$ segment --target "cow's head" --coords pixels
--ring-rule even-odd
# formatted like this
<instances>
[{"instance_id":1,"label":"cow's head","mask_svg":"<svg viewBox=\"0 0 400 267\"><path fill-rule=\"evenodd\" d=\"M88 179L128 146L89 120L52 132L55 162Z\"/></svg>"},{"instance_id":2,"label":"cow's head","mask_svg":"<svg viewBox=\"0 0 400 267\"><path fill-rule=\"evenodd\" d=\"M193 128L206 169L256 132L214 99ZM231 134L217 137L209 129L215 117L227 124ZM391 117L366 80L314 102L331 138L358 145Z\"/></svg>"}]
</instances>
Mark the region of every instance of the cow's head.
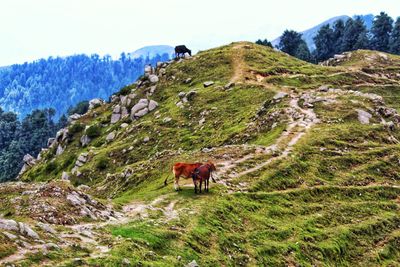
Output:
<instances>
[{"instance_id":1,"label":"cow's head","mask_svg":"<svg viewBox=\"0 0 400 267\"><path fill-rule=\"evenodd\" d=\"M188 48L188 52L191 57L192 55L190 48L189 50Z\"/></svg>"}]
</instances>

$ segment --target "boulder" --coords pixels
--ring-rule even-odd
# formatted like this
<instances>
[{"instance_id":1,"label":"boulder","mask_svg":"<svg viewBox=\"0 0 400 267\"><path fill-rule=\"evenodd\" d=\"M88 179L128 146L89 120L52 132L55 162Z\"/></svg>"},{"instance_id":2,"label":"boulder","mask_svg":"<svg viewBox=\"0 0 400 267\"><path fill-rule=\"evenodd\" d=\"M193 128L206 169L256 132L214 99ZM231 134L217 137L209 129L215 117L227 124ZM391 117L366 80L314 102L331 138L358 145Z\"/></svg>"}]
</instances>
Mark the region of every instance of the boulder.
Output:
<instances>
[{"instance_id":1,"label":"boulder","mask_svg":"<svg viewBox=\"0 0 400 267\"><path fill-rule=\"evenodd\" d=\"M146 108L140 110L134 114L134 118L135 117L139 118L145 115L149 112L149 110L146 106Z\"/></svg>"},{"instance_id":2,"label":"boulder","mask_svg":"<svg viewBox=\"0 0 400 267\"><path fill-rule=\"evenodd\" d=\"M114 124L118 122L121 118L121 114L117 114L113 113L111 117L111 124Z\"/></svg>"},{"instance_id":3,"label":"boulder","mask_svg":"<svg viewBox=\"0 0 400 267\"><path fill-rule=\"evenodd\" d=\"M287 96L288 94L284 92L278 92L278 93L274 95L273 99L276 100L280 100Z\"/></svg>"},{"instance_id":4,"label":"boulder","mask_svg":"<svg viewBox=\"0 0 400 267\"><path fill-rule=\"evenodd\" d=\"M113 132L109 133L106 138L106 141L109 142L113 141L115 139L116 133L114 130Z\"/></svg>"},{"instance_id":5,"label":"boulder","mask_svg":"<svg viewBox=\"0 0 400 267\"><path fill-rule=\"evenodd\" d=\"M54 234L58 233L48 224L42 223L43 222L39 222L38 221L37 226L46 232L53 234Z\"/></svg>"},{"instance_id":6,"label":"boulder","mask_svg":"<svg viewBox=\"0 0 400 267\"><path fill-rule=\"evenodd\" d=\"M40 239L38 234L34 231L27 225L21 222L19 222L19 232L25 236L35 239Z\"/></svg>"},{"instance_id":7,"label":"boulder","mask_svg":"<svg viewBox=\"0 0 400 267\"><path fill-rule=\"evenodd\" d=\"M214 81L207 81L203 83L203 85L205 88L210 86L214 85Z\"/></svg>"},{"instance_id":8,"label":"boulder","mask_svg":"<svg viewBox=\"0 0 400 267\"><path fill-rule=\"evenodd\" d=\"M47 142L47 147L51 147L55 141L55 138L49 138Z\"/></svg>"},{"instance_id":9,"label":"boulder","mask_svg":"<svg viewBox=\"0 0 400 267\"><path fill-rule=\"evenodd\" d=\"M152 83L157 83L159 80L158 76L153 74L149 76L149 81Z\"/></svg>"},{"instance_id":10,"label":"boulder","mask_svg":"<svg viewBox=\"0 0 400 267\"><path fill-rule=\"evenodd\" d=\"M141 99L137 104L132 107L131 111L131 115L132 115L145 108L147 108L148 104L148 100L146 99Z\"/></svg>"},{"instance_id":11,"label":"boulder","mask_svg":"<svg viewBox=\"0 0 400 267\"><path fill-rule=\"evenodd\" d=\"M121 117L124 118L125 118L129 116L128 109L126 107L122 107L121 110Z\"/></svg>"},{"instance_id":12,"label":"boulder","mask_svg":"<svg viewBox=\"0 0 400 267\"><path fill-rule=\"evenodd\" d=\"M56 151L56 156L60 155L64 152L64 148L60 145L62 144L59 144Z\"/></svg>"},{"instance_id":13,"label":"boulder","mask_svg":"<svg viewBox=\"0 0 400 267\"><path fill-rule=\"evenodd\" d=\"M189 263L186 265L184 266L187 267L199 267L199 266L195 260L193 260L193 261Z\"/></svg>"},{"instance_id":14,"label":"boulder","mask_svg":"<svg viewBox=\"0 0 400 267\"><path fill-rule=\"evenodd\" d=\"M120 105L116 105L113 110L113 113L116 114L120 113L121 111L121 106Z\"/></svg>"},{"instance_id":15,"label":"boulder","mask_svg":"<svg viewBox=\"0 0 400 267\"><path fill-rule=\"evenodd\" d=\"M88 153L81 153L78 158L77 160L83 163L86 163L88 158Z\"/></svg>"},{"instance_id":16,"label":"boulder","mask_svg":"<svg viewBox=\"0 0 400 267\"><path fill-rule=\"evenodd\" d=\"M67 172L64 171L62 174L61 179L64 180L69 180L70 178L70 177Z\"/></svg>"},{"instance_id":17,"label":"boulder","mask_svg":"<svg viewBox=\"0 0 400 267\"><path fill-rule=\"evenodd\" d=\"M2 219L0 217L0 228L1 230L12 231L17 231L19 230L18 223L16 221L12 220Z\"/></svg>"},{"instance_id":18,"label":"boulder","mask_svg":"<svg viewBox=\"0 0 400 267\"><path fill-rule=\"evenodd\" d=\"M359 109L357 109L358 115L358 119L361 124L369 124L369 121L372 117L373 116L369 113L363 110Z\"/></svg>"},{"instance_id":19,"label":"boulder","mask_svg":"<svg viewBox=\"0 0 400 267\"><path fill-rule=\"evenodd\" d=\"M82 146L83 147L87 146L90 142L91 140L87 135L83 135L80 139L80 142Z\"/></svg>"},{"instance_id":20,"label":"boulder","mask_svg":"<svg viewBox=\"0 0 400 267\"><path fill-rule=\"evenodd\" d=\"M29 154L25 154L27 155L24 155L23 160L23 162L30 166L32 166L36 164L36 161L34 157Z\"/></svg>"},{"instance_id":21,"label":"boulder","mask_svg":"<svg viewBox=\"0 0 400 267\"><path fill-rule=\"evenodd\" d=\"M75 121L81 118L82 115L76 113L74 114L70 116L69 115L68 121L70 122Z\"/></svg>"},{"instance_id":22,"label":"boulder","mask_svg":"<svg viewBox=\"0 0 400 267\"><path fill-rule=\"evenodd\" d=\"M91 110L97 107L102 105L103 103L104 105L104 101L103 100L99 98L96 98L89 101L89 110Z\"/></svg>"},{"instance_id":23,"label":"boulder","mask_svg":"<svg viewBox=\"0 0 400 267\"><path fill-rule=\"evenodd\" d=\"M223 87L225 90L228 90L234 87L235 85L235 83L231 82L230 82Z\"/></svg>"},{"instance_id":24,"label":"boulder","mask_svg":"<svg viewBox=\"0 0 400 267\"><path fill-rule=\"evenodd\" d=\"M149 111L152 111L158 107L158 103L156 101L152 100L150 100L148 107Z\"/></svg>"}]
</instances>

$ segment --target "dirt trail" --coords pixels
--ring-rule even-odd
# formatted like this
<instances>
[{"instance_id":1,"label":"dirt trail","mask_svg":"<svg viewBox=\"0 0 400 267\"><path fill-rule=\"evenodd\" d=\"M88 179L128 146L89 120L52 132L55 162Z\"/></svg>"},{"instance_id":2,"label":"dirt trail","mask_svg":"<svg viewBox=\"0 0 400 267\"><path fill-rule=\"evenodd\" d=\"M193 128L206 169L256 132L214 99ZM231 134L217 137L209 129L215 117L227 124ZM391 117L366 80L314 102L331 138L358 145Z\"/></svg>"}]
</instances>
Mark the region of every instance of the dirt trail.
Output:
<instances>
[{"instance_id":1,"label":"dirt trail","mask_svg":"<svg viewBox=\"0 0 400 267\"><path fill-rule=\"evenodd\" d=\"M298 103L300 99L299 95L293 92L287 92L289 99L289 107L286 111L288 114L289 121L285 131L278 137L274 144L267 147L259 147L255 152L235 160L227 160L219 162L218 163L220 167L218 171L218 182L227 186L230 192L239 191L246 191L246 183L239 183L239 186L233 185L232 181L237 178L257 171L274 161L288 156L293 147L312 126L320 121L312 108L301 108ZM243 57L243 48L245 44L239 43L233 48L238 51L232 55L232 62L234 70L231 82L240 82L261 86L271 90L271 87L260 79L256 78L255 80L244 79L246 66ZM237 173L235 172L229 173L240 164L254 159L259 155L271 155L270 158L257 164L253 167ZM293 113L297 113L298 116L292 116Z\"/></svg>"}]
</instances>

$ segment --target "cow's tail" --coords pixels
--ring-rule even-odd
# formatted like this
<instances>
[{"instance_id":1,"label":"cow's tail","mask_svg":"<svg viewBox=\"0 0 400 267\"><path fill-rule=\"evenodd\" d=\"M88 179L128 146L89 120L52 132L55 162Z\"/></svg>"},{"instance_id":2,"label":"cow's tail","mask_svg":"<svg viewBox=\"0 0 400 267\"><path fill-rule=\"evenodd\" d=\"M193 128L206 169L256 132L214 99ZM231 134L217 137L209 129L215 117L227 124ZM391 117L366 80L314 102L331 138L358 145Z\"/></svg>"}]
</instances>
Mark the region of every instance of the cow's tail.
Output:
<instances>
[{"instance_id":1,"label":"cow's tail","mask_svg":"<svg viewBox=\"0 0 400 267\"><path fill-rule=\"evenodd\" d=\"M167 181L169 177L170 176L167 176L164 182L164 186L166 186L167 185ZM172 171L175 177L175 169L173 165L172 170Z\"/></svg>"}]
</instances>

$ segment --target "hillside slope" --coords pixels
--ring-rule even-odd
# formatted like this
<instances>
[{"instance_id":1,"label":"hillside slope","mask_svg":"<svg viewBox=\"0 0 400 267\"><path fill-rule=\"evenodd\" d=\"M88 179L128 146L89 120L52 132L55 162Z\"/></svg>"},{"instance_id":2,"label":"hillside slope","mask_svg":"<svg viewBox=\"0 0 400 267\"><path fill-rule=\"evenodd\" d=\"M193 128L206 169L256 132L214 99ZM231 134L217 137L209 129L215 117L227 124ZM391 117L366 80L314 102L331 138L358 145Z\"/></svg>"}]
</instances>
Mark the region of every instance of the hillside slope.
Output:
<instances>
[{"instance_id":1,"label":"hillside slope","mask_svg":"<svg viewBox=\"0 0 400 267\"><path fill-rule=\"evenodd\" d=\"M188 264L204 266L330 266L335 265L392 266L400 263L398 247L400 240L400 185L399 108L392 99L400 95L400 78L368 73L356 66L318 66L309 64L268 48L248 43L234 43L229 45L202 52L192 58L160 64L156 70L147 69L146 74L135 84L124 88L107 103L94 107L82 117L76 117L71 125L60 133L37 162L31 162L20 178L24 182L3 184L0 190L0 232L0 264L11 262L22 266L49 265L72 266L184 266ZM216 181L209 193L194 195L192 181L181 179L182 192L173 191L171 167L174 162L211 160L217 164ZM162 183L167 177L170 183L165 188ZM393 64L387 60L387 69Z\"/></svg>"}]
</instances>

